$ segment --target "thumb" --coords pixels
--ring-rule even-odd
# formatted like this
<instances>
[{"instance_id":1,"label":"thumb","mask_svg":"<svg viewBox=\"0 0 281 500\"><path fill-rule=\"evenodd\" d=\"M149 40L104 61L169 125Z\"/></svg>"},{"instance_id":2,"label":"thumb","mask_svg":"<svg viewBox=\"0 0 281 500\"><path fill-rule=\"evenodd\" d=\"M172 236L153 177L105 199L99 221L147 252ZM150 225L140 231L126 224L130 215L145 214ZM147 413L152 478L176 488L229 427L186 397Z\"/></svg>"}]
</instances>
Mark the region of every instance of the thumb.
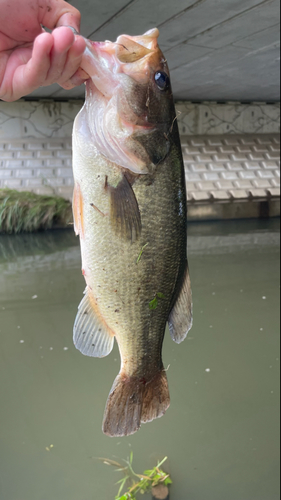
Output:
<instances>
[{"instance_id":1,"label":"thumb","mask_svg":"<svg viewBox=\"0 0 281 500\"><path fill-rule=\"evenodd\" d=\"M41 15L40 23L48 28L52 30L57 27L66 26L70 26L74 28L78 32L80 32L81 15L79 11L68 3L63 0L48 0L45 5Z\"/></svg>"}]
</instances>

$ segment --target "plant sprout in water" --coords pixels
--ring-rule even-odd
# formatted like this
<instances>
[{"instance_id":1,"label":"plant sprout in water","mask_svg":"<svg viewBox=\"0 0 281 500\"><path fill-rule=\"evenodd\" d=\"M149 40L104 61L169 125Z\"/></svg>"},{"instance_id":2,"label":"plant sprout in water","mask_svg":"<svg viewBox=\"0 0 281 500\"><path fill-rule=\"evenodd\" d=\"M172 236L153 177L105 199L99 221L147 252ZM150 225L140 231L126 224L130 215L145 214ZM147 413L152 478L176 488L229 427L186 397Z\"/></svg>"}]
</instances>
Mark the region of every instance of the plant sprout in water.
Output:
<instances>
[{"instance_id":1,"label":"plant sprout in water","mask_svg":"<svg viewBox=\"0 0 281 500\"><path fill-rule=\"evenodd\" d=\"M161 485L169 486L172 482L170 476L161 469L162 465L167 461L167 457L157 464L157 466L150 470L146 470L143 474L137 474L133 469L133 454L132 452L128 461L124 460L124 465L114 461L105 459L101 459L104 464L112 466L116 469L117 472L122 472L125 476L117 482L119 489L115 500L137 500L136 496L138 493L143 494L150 493L154 487Z\"/></svg>"}]
</instances>

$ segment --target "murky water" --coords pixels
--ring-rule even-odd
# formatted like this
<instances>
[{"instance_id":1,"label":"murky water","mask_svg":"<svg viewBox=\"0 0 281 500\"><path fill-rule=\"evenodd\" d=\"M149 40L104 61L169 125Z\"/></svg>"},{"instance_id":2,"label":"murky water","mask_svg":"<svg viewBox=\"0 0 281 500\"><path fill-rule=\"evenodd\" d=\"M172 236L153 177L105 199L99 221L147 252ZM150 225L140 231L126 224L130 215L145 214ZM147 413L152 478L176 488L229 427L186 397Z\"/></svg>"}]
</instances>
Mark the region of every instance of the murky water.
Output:
<instances>
[{"instance_id":1,"label":"murky water","mask_svg":"<svg viewBox=\"0 0 281 500\"><path fill-rule=\"evenodd\" d=\"M171 492L171 500L279 500L279 459L279 221L263 222L247 222L189 225L189 256L193 285L195 323L187 341L177 347L167 334L164 349L165 366L170 365L168 374L172 403L165 417L145 426L134 436L123 439L110 439L101 433L101 424L105 403L113 381L119 369L119 355L117 349L107 358L102 360L85 358L72 346L72 327L84 286L81 274L78 241L71 232L57 232L17 237L0 236L0 496L1 500L113 500L118 488L114 484L119 478L116 472L97 461L95 457L126 458L133 449L136 469L141 472L157 459L169 455L169 467L174 483Z\"/></svg>"}]
</instances>

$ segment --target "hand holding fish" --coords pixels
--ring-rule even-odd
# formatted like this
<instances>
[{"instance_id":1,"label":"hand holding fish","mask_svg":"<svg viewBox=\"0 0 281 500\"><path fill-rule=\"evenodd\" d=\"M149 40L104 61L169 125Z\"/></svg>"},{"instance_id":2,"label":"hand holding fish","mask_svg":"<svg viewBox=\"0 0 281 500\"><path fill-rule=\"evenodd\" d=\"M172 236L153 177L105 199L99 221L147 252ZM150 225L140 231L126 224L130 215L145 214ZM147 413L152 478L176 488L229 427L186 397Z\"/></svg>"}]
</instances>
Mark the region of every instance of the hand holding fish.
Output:
<instances>
[{"instance_id":1,"label":"hand holding fish","mask_svg":"<svg viewBox=\"0 0 281 500\"><path fill-rule=\"evenodd\" d=\"M64 88L69 89L81 84L87 79L88 75L79 69L85 47L85 42L83 38L75 35L69 26L74 27L78 32L80 27L80 15L79 11L63 0L0 0L0 99L10 102L14 101L42 86L46 86L57 83ZM43 26L55 31L51 34L44 31Z\"/></svg>"}]
</instances>

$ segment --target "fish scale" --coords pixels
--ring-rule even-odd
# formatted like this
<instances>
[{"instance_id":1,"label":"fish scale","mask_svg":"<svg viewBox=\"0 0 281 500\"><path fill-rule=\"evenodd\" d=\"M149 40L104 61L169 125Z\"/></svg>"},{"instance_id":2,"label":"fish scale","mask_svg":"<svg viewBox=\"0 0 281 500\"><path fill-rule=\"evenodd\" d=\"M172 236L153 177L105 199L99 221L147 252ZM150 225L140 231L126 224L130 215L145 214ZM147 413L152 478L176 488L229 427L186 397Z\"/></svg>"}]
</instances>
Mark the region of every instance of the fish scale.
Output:
<instances>
[{"instance_id":1,"label":"fish scale","mask_svg":"<svg viewBox=\"0 0 281 500\"><path fill-rule=\"evenodd\" d=\"M95 266L86 277L88 286L96 293L101 313L106 319L107 324L115 332L121 351L122 341L125 331L129 339L126 343L134 361L129 364L136 365L138 359L136 355L140 350L139 333L144 341L143 352L147 351L146 335L155 336L155 331L165 328L166 320L163 321L163 307L169 308L167 301L159 306L158 310L151 312L148 305L158 291L169 296L174 287L178 263L176 257L177 249L171 250L171 245L176 246L174 222L169 216L171 211L168 201L156 195L168 186L172 181L163 174L163 165L160 175L153 185L144 189L136 184L135 191L139 204L142 217L143 227L142 241L129 245L125 242L117 238L110 226L109 221L94 211L89 202L85 204L85 232L88 236L85 242L87 267ZM98 203L103 191L102 185L95 185L94 189L86 187L85 191L80 184L83 199ZM142 201L150 199L149 210L142 212ZM150 240L150 244L146 248L139 263L136 263L141 249ZM156 336L155 352L159 353L159 341ZM99 204L105 212L109 212L109 207ZM164 234L158 230L161 226L165 226ZM170 168L168 163L166 171L169 177ZM105 176L110 173L107 169L101 175ZM171 225L166 225L170 218ZM154 276L150 276L154 268ZM143 279L145 275L149 280ZM103 259L106 252L106 260ZM96 284L100 284L99 290ZM163 246L163 239L166 240ZM154 346L150 344L150 349ZM153 191L153 197L150 192Z\"/></svg>"},{"instance_id":2,"label":"fish scale","mask_svg":"<svg viewBox=\"0 0 281 500\"><path fill-rule=\"evenodd\" d=\"M111 352L114 336L118 344L121 358L121 368L108 398L102 430L110 436L123 436L136 432L141 424L163 415L170 403L167 379L162 360L162 347L166 325L169 320L172 338L178 343L185 338L192 324L192 305L186 251L186 201L184 169L167 64L157 44L158 29L144 35L143 44L138 50L139 37L129 37L133 53L129 56L124 52L119 62L118 41L116 45L109 42L89 45L85 68L93 78L87 83L86 101L74 124L73 145L73 166L75 183L74 202L75 229L80 238L83 272L87 286L74 326L74 344L84 355L103 357ZM107 80L103 94L101 85L112 58L114 65L120 64L120 70L113 82L111 97ZM104 130L108 112L115 115L114 125ZM132 157L132 170L126 163ZM121 43L127 44L125 34ZM111 161L115 151L116 162Z\"/></svg>"}]
</instances>

